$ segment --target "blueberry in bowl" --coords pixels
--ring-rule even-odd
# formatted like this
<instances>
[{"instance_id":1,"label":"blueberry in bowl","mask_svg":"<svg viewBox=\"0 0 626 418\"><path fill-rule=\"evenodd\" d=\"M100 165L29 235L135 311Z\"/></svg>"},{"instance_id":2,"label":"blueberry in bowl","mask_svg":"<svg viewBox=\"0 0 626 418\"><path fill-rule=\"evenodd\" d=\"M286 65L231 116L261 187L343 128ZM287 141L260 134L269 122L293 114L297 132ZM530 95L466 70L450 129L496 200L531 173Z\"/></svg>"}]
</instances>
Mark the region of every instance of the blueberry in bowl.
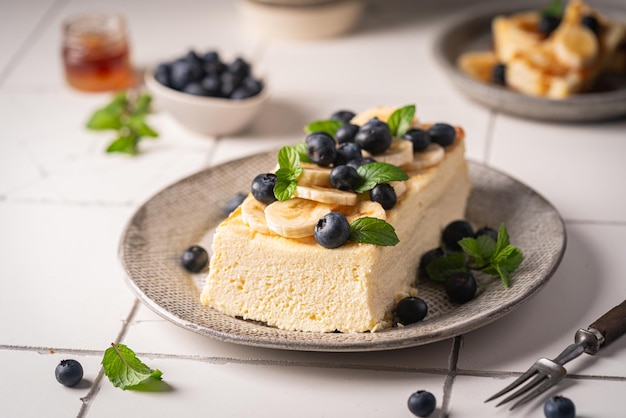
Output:
<instances>
[{"instance_id":1,"label":"blueberry in bowl","mask_svg":"<svg viewBox=\"0 0 626 418\"><path fill-rule=\"evenodd\" d=\"M215 50L200 53L191 49L186 54L167 61L160 62L154 67L147 70L144 77L147 88L153 96L155 108L169 113L181 124L188 129L205 135L226 135L240 132L252 122L269 96L266 80L255 74L254 65L243 57L238 56L231 60L226 60Z\"/></svg>"}]
</instances>

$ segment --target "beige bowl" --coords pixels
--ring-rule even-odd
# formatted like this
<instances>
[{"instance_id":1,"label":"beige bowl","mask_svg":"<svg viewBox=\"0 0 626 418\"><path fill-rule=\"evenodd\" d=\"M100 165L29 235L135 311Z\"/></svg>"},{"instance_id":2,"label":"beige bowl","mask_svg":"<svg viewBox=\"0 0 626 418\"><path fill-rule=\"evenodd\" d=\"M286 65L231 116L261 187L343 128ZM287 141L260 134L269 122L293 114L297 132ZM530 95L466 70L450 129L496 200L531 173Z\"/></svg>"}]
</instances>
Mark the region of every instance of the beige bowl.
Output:
<instances>
[{"instance_id":1,"label":"beige bowl","mask_svg":"<svg viewBox=\"0 0 626 418\"><path fill-rule=\"evenodd\" d=\"M245 27L255 35L259 35L269 39L314 39L334 37L345 33L353 29L361 19L365 5L365 0L279 0L238 0L238 7Z\"/></svg>"},{"instance_id":2,"label":"beige bowl","mask_svg":"<svg viewBox=\"0 0 626 418\"><path fill-rule=\"evenodd\" d=\"M238 100L219 98L196 96L178 91L163 85L154 78L154 69L150 68L145 73L144 78L147 89L152 95L155 109L168 112L182 125L189 130L202 134L218 136L232 134L242 131L253 121L269 97L267 84L265 80L262 91L257 95L246 99Z\"/></svg>"}]
</instances>

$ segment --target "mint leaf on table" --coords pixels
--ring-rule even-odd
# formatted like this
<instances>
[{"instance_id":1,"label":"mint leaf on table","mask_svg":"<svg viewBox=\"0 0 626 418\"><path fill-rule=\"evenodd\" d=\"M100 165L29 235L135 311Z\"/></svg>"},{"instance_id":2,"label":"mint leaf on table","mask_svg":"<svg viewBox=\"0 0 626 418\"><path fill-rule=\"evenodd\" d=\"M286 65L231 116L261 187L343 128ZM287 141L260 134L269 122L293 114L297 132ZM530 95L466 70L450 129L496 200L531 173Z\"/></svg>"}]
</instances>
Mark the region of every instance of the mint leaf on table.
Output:
<instances>
[{"instance_id":1,"label":"mint leaf on table","mask_svg":"<svg viewBox=\"0 0 626 418\"><path fill-rule=\"evenodd\" d=\"M356 242L373 244L381 246L395 246L399 241L399 240L392 225L383 220L372 217L361 217L350 223L350 235L349 240Z\"/></svg>"},{"instance_id":2,"label":"mint leaf on table","mask_svg":"<svg viewBox=\"0 0 626 418\"><path fill-rule=\"evenodd\" d=\"M400 137L404 135L409 129L415 115L416 109L415 105L409 105L396 109L389 117L387 122L392 136L396 137Z\"/></svg>"},{"instance_id":3,"label":"mint leaf on table","mask_svg":"<svg viewBox=\"0 0 626 418\"><path fill-rule=\"evenodd\" d=\"M344 122L332 119L327 120L321 120L315 121L310 123L304 127L304 131L308 134L315 132L324 132L334 137L337 131L340 127L344 125Z\"/></svg>"},{"instance_id":4,"label":"mint leaf on table","mask_svg":"<svg viewBox=\"0 0 626 418\"><path fill-rule=\"evenodd\" d=\"M278 151L278 161L279 167L276 172L277 180L274 187L274 194L278 200L283 201L287 200L292 197L297 185L297 179L302 173L302 168L300 164L300 157L298 152L295 147L285 146Z\"/></svg>"},{"instance_id":5,"label":"mint leaf on table","mask_svg":"<svg viewBox=\"0 0 626 418\"><path fill-rule=\"evenodd\" d=\"M158 369L154 370L143 363L130 348L123 344L118 344L112 343L110 348L105 351L101 364L103 365L105 375L106 375L115 387L119 387L124 390L133 388L151 378L161 380L162 376L162 372Z\"/></svg>"},{"instance_id":6,"label":"mint leaf on table","mask_svg":"<svg viewBox=\"0 0 626 418\"><path fill-rule=\"evenodd\" d=\"M377 184L390 182L391 181L401 181L408 180L409 178L408 174L400 168L392 164L379 162L375 162L362 165L357 168L357 172L363 181L354 191L360 193L374 188Z\"/></svg>"},{"instance_id":7,"label":"mint leaf on table","mask_svg":"<svg viewBox=\"0 0 626 418\"><path fill-rule=\"evenodd\" d=\"M95 110L87 122L86 127L92 130L112 130L117 131L117 138L107 147L106 152L109 153L115 152L135 155L139 153L138 147L140 140L144 137L148 137L153 138L158 137L158 133L147 124L146 118L150 110L151 96L145 93L132 94L128 92L120 92L114 96L112 100L107 104L99 109Z\"/></svg>"}]
</instances>

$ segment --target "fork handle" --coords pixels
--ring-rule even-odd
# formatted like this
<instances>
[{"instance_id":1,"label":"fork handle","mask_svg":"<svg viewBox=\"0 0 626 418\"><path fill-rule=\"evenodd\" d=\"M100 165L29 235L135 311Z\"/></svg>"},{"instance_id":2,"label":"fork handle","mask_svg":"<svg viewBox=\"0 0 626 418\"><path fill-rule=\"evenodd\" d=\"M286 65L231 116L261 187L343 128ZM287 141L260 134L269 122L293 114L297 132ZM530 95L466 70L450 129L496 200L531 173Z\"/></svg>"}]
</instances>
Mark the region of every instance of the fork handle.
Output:
<instances>
[{"instance_id":1,"label":"fork handle","mask_svg":"<svg viewBox=\"0 0 626 418\"><path fill-rule=\"evenodd\" d=\"M600 332L605 339L598 345L603 347L608 345L626 333L626 299L622 303L616 306L603 315L590 325L589 328Z\"/></svg>"}]
</instances>

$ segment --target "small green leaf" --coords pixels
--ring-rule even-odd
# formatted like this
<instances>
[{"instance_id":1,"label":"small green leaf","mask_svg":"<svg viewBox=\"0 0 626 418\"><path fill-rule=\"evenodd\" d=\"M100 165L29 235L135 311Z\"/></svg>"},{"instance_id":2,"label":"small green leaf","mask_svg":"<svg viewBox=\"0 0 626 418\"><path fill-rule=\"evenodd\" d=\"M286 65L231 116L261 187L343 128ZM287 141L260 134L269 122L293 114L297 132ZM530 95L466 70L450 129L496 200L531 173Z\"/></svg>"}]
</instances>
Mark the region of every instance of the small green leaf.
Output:
<instances>
[{"instance_id":1,"label":"small green leaf","mask_svg":"<svg viewBox=\"0 0 626 418\"><path fill-rule=\"evenodd\" d=\"M89 129L96 130L107 130L111 129L115 130L121 127L120 117L120 113L113 109L110 109L105 107L95 111L85 126Z\"/></svg>"},{"instance_id":2,"label":"small green leaf","mask_svg":"<svg viewBox=\"0 0 626 418\"><path fill-rule=\"evenodd\" d=\"M462 249L470 258L470 263L471 263L479 268L487 264L494 253L496 244L494 240L485 235L482 235L477 238L464 238L458 242Z\"/></svg>"},{"instance_id":3,"label":"small green leaf","mask_svg":"<svg viewBox=\"0 0 626 418\"><path fill-rule=\"evenodd\" d=\"M549 16L560 17L563 15L564 11L564 5L562 1L563 0L552 0L550 4L542 10L542 15L545 16Z\"/></svg>"},{"instance_id":4,"label":"small green leaf","mask_svg":"<svg viewBox=\"0 0 626 418\"><path fill-rule=\"evenodd\" d=\"M297 151L294 147L284 146L279 150L278 155L278 162L279 166L283 171L285 173L289 172L289 180L294 180L298 178L302 172L299 155Z\"/></svg>"},{"instance_id":5,"label":"small green leaf","mask_svg":"<svg viewBox=\"0 0 626 418\"><path fill-rule=\"evenodd\" d=\"M503 222L499 228L497 242L496 241L496 246L494 250L494 254L498 254L501 250L510 244L509 239L508 231L507 231L505 226Z\"/></svg>"},{"instance_id":6,"label":"small green leaf","mask_svg":"<svg viewBox=\"0 0 626 418\"><path fill-rule=\"evenodd\" d=\"M373 244L381 246L395 246L399 241L399 240L392 225L383 220L372 217L363 217L355 220L350 224L350 236L349 240L356 242Z\"/></svg>"},{"instance_id":7,"label":"small green leaf","mask_svg":"<svg viewBox=\"0 0 626 418\"><path fill-rule=\"evenodd\" d=\"M293 180L290 180L278 177L276 182L274 186L274 194L277 199L283 201L290 199L293 195L296 189L297 185L297 181Z\"/></svg>"},{"instance_id":8,"label":"small green leaf","mask_svg":"<svg viewBox=\"0 0 626 418\"><path fill-rule=\"evenodd\" d=\"M151 128L146 124L144 115L131 115L128 121L128 126L139 136L151 137L153 138L158 137L158 133Z\"/></svg>"},{"instance_id":9,"label":"small green leaf","mask_svg":"<svg viewBox=\"0 0 626 418\"><path fill-rule=\"evenodd\" d=\"M140 115L144 115L150 112L150 109L152 98L149 94L145 93L140 93L137 98L135 105L135 114Z\"/></svg>"},{"instance_id":10,"label":"small green leaf","mask_svg":"<svg viewBox=\"0 0 626 418\"><path fill-rule=\"evenodd\" d=\"M408 174L400 168L391 164L379 162L372 163L369 163L358 167L357 172L363 181L355 190L355 192L360 193L371 189L378 184L393 181L401 181L408 180L409 178Z\"/></svg>"},{"instance_id":11,"label":"small green leaf","mask_svg":"<svg viewBox=\"0 0 626 418\"><path fill-rule=\"evenodd\" d=\"M327 120L320 120L312 122L305 126L304 131L308 134L315 132L324 132L334 137L337 131L340 127L344 125L344 122L336 120L331 119Z\"/></svg>"},{"instance_id":12,"label":"small green leaf","mask_svg":"<svg viewBox=\"0 0 626 418\"><path fill-rule=\"evenodd\" d=\"M111 347L106 350L101 363L103 366L105 374L115 387L119 387L124 390L133 388L151 378L160 380L162 377L162 373L159 369L154 370L143 363L130 348L123 344L111 344Z\"/></svg>"},{"instance_id":13,"label":"small green leaf","mask_svg":"<svg viewBox=\"0 0 626 418\"><path fill-rule=\"evenodd\" d=\"M305 162L309 163L311 162L308 156L307 150L307 146L305 142L299 142L291 146L295 149L299 156L300 160L300 162Z\"/></svg>"},{"instance_id":14,"label":"small green leaf","mask_svg":"<svg viewBox=\"0 0 626 418\"><path fill-rule=\"evenodd\" d=\"M431 279L436 281L445 282L446 280L451 274L459 272L468 272L469 270L466 264L466 260L464 254L460 252L456 252L447 254L434 260L426 266L426 272Z\"/></svg>"},{"instance_id":15,"label":"small green leaf","mask_svg":"<svg viewBox=\"0 0 626 418\"><path fill-rule=\"evenodd\" d=\"M110 144L106 150L107 153L112 153L116 152L121 153L125 153L131 155L135 155L138 153L137 140L136 136L120 136Z\"/></svg>"},{"instance_id":16,"label":"small green leaf","mask_svg":"<svg viewBox=\"0 0 626 418\"><path fill-rule=\"evenodd\" d=\"M395 137L399 137L403 136L410 127L411 124L415 115L416 108L415 105L409 105L396 109L389 117L387 123L390 129L391 134Z\"/></svg>"}]
</instances>

